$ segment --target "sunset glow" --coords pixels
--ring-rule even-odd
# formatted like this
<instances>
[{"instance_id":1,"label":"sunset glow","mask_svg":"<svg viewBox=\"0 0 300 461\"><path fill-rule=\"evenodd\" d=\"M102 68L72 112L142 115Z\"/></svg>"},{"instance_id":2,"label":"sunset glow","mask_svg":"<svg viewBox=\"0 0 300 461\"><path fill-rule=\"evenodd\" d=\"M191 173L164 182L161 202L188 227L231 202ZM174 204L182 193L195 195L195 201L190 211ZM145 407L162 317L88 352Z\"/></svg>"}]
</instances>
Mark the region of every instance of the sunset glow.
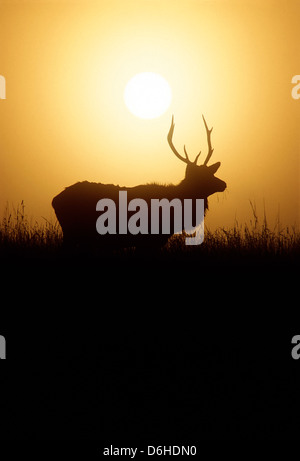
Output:
<instances>
[{"instance_id":1,"label":"sunset glow","mask_svg":"<svg viewBox=\"0 0 300 461\"><path fill-rule=\"evenodd\" d=\"M74 2L53 0L37 1L2 1L0 7L0 34L1 50L0 73L5 79L6 99L0 99L1 158L0 215L8 202L16 204L24 200L29 214L37 217L50 215L53 196L70 184L83 180L132 186L153 181L176 184L184 178L184 166L171 152L166 139L173 113L177 122L173 141L182 154L184 144L191 158L207 148L202 117L204 113L209 127L213 127L212 140L214 151L212 161L221 163L219 174L228 185L227 193L211 198L206 224L215 227L233 224L236 217L242 223L251 215L249 200L255 202L260 213L265 205L267 214L273 224L278 215L283 225L299 223L299 144L300 102L292 97L292 78L300 73L296 58L299 54L298 26L299 2L289 2L289 7L283 7L281 2L266 0L262 2L209 1L120 1ZM137 97L139 87L133 84L138 75L146 71L165 81L164 88L154 85L154 97Z\"/></svg>"}]
</instances>

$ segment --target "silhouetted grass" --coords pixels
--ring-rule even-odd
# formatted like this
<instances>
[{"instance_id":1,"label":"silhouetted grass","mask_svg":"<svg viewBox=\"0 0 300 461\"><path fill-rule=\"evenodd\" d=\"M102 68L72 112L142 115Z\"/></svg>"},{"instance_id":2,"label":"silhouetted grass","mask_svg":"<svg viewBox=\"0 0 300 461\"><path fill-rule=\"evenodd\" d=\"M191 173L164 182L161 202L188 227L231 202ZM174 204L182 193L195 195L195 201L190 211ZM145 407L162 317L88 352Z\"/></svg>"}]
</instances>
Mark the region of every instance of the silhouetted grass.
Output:
<instances>
[{"instance_id":1,"label":"silhouetted grass","mask_svg":"<svg viewBox=\"0 0 300 461\"><path fill-rule=\"evenodd\" d=\"M252 210L252 218L249 224L241 224L236 221L232 228L221 227L213 232L205 228L205 238L201 246L185 246L185 235L174 235L165 247L154 253L141 253L132 248L123 250L104 256L98 251L86 255L76 248L73 253L66 254L63 249L63 237L61 229L57 221L51 222L45 219L43 223L33 222L26 214L23 200L20 205L10 210L7 205L0 227L0 257L6 257L51 259L56 258L81 257L97 258L102 257L131 262L137 260L158 258L166 261L175 259L191 261L204 261L208 264L225 263L259 263L260 261L274 263L296 263L300 258L300 232L293 228L281 228L279 221L273 229L268 225L266 215L260 220L257 215L255 205L250 203Z\"/></svg>"},{"instance_id":2,"label":"silhouetted grass","mask_svg":"<svg viewBox=\"0 0 300 461\"><path fill-rule=\"evenodd\" d=\"M7 204L0 226L0 256L29 256L36 256L45 257L51 254L57 253L62 244L62 232L58 222L52 223L44 218L44 223L33 222L25 212L25 205L23 201L15 208L13 206L11 210Z\"/></svg>"},{"instance_id":3,"label":"silhouetted grass","mask_svg":"<svg viewBox=\"0 0 300 461\"><path fill-rule=\"evenodd\" d=\"M170 239L168 246L168 251L172 253L181 251L185 256L189 255L193 259L204 258L208 263L210 260L227 263L257 263L261 262L278 263L289 263L294 264L299 260L300 254L300 232L295 229L287 227L283 228L278 221L273 229L268 225L266 215L260 220L257 214L255 205L250 202L252 213L252 218L249 224L240 224L237 220L232 228L221 227L213 232L206 228L205 233L204 241L201 246L193 247L185 246L184 240L184 236L175 236Z\"/></svg>"}]
</instances>

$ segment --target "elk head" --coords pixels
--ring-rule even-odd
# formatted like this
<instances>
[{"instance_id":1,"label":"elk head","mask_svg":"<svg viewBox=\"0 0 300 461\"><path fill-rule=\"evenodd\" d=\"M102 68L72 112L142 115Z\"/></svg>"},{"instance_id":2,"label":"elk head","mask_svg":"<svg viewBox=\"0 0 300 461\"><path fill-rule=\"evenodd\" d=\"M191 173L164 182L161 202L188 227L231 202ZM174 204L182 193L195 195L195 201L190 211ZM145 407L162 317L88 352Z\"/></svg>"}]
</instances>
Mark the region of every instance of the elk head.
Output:
<instances>
[{"instance_id":1,"label":"elk head","mask_svg":"<svg viewBox=\"0 0 300 461\"><path fill-rule=\"evenodd\" d=\"M187 164L185 178L182 183L183 183L196 193L200 194L200 197L204 198L216 192L223 192L226 188L226 183L218 178L214 176L221 164L220 161L209 166L207 164L211 157L214 150L211 145L211 136L212 128L209 130L204 116L202 115L207 134L208 152L204 162L202 165L197 165L197 161L201 153L201 150L192 163L189 159L185 146L184 147L184 151L185 157L179 154L173 144L172 139L175 125L174 122L174 115L172 118L171 126L167 137L169 145L176 156L182 161Z\"/></svg>"}]
</instances>

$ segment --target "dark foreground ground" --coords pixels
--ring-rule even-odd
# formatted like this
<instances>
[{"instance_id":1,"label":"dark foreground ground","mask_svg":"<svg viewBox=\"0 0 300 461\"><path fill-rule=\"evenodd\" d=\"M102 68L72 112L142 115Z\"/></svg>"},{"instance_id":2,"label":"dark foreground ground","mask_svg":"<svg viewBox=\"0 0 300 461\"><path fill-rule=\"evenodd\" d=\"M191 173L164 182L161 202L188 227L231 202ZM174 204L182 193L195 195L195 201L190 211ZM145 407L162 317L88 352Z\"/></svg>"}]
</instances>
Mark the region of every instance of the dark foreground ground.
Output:
<instances>
[{"instance_id":1,"label":"dark foreground ground","mask_svg":"<svg viewBox=\"0 0 300 461\"><path fill-rule=\"evenodd\" d=\"M32 443L39 441L69 441L71 447L80 441L102 447L113 445L122 446L183 444L199 445L202 440L299 439L300 362L291 358L292 337L300 333L297 258L262 258L260 262L253 258L227 261L210 258L209 263L187 257L125 256L102 259L61 255L55 258L18 257L3 258L1 309L1 332L7 339L7 360L1 367L1 390L2 440L18 439Z\"/></svg>"}]
</instances>

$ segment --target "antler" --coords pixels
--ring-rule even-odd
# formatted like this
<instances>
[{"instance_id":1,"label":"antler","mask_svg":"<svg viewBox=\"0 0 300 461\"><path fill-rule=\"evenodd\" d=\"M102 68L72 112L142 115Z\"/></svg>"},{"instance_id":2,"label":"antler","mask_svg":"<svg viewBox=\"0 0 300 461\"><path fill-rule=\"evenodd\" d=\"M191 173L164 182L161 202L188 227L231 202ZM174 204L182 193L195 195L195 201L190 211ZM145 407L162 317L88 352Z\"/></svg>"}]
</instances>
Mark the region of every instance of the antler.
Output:
<instances>
[{"instance_id":1,"label":"antler","mask_svg":"<svg viewBox=\"0 0 300 461\"><path fill-rule=\"evenodd\" d=\"M174 123L174 115L172 115L171 127L170 128L167 138L170 147L176 156L182 161L188 164L191 163L188 157L188 155L184 145L184 150L186 158L180 155L174 146L172 140L173 135L174 131L175 124Z\"/></svg>"},{"instance_id":2,"label":"antler","mask_svg":"<svg viewBox=\"0 0 300 461\"><path fill-rule=\"evenodd\" d=\"M189 159L186 149L185 144L184 147L185 158L179 154L175 147L174 146L172 140L175 125L174 120L174 115L172 115L172 120L171 125L167 138L169 144L171 148L174 153L179 159L185 163L190 164L194 163L195 165L201 153L201 150L199 153L196 157L193 163Z\"/></svg>"},{"instance_id":3,"label":"antler","mask_svg":"<svg viewBox=\"0 0 300 461\"><path fill-rule=\"evenodd\" d=\"M207 135L208 149L208 153L203 165L207 165L207 164L211 157L214 150L211 145L211 133L213 128L212 128L209 130L205 119L203 115L202 116L205 126Z\"/></svg>"}]
</instances>

